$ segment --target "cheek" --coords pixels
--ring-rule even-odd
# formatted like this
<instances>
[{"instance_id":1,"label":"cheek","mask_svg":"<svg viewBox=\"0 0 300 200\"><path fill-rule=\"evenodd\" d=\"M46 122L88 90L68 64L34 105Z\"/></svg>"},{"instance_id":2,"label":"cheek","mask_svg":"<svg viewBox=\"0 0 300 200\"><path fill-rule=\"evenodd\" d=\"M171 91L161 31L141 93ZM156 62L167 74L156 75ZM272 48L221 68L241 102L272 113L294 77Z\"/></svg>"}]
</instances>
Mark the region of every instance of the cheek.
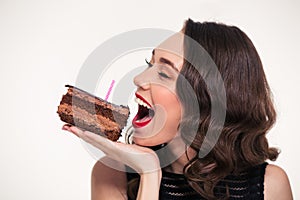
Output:
<instances>
[{"instance_id":1,"label":"cheek","mask_svg":"<svg viewBox=\"0 0 300 200\"><path fill-rule=\"evenodd\" d=\"M167 121L173 121L173 122L177 121L181 119L181 105L176 95L173 93L165 89L164 91L162 90L160 90L159 95L158 93L155 97L153 93L153 100L156 100L152 102L155 104L158 104L162 106L165 110L168 117Z\"/></svg>"}]
</instances>

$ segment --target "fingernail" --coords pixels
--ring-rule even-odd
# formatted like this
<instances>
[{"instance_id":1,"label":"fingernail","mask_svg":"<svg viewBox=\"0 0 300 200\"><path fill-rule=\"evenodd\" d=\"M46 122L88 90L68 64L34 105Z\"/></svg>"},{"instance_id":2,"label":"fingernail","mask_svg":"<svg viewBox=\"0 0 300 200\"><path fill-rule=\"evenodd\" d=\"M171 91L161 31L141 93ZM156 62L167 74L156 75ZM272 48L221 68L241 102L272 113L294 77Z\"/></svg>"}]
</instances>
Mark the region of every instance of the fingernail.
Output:
<instances>
[{"instance_id":1,"label":"fingernail","mask_svg":"<svg viewBox=\"0 0 300 200\"><path fill-rule=\"evenodd\" d=\"M69 130L69 127L65 125L62 127L62 130Z\"/></svg>"}]
</instances>

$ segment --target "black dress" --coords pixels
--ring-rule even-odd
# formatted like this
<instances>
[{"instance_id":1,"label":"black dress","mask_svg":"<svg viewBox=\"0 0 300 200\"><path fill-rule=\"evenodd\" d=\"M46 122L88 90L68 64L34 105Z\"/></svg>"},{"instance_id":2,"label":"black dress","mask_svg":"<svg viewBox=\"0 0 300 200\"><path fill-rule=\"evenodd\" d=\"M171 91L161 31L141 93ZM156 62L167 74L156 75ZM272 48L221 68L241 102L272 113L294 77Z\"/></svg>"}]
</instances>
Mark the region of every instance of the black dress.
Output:
<instances>
[{"instance_id":1,"label":"black dress","mask_svg":"<svg viewBox=\"0 0 300 200\"><path fill-rule=\"evenodd\" d=\"M226 194L226 185L229 187L230 200L264 200L264 180L265 170L268 163L263 163L263 164L253 167L237 176L238 175L230 175L221 180L216 186L214 191L216 196L221 196ZM184 175L182 174L176 174L164 171L162 171L162 177L160 189L159 200L203 200L204 198L191 187L189 185ZM138 174L127 173L127 177L128 181L139 176ZM128 197L129 200L131 199Z\"/></svg>"}]
</instances>

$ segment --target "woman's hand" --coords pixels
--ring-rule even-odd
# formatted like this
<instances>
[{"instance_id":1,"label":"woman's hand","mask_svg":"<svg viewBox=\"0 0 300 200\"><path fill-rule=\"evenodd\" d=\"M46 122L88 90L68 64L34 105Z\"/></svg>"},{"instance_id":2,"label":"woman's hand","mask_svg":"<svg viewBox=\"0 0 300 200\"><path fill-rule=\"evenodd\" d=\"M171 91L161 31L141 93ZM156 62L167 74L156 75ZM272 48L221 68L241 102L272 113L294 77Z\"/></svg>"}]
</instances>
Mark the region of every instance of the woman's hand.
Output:
<instances>
[{"instance_id":1,"label":"woman's hand","mask_svg":"<svg viewBox=\"0 0 300 200\"><path fill-rule=\"evenodd\" d=\"M91 144L105 153L109 157L130 167L140 174L140 181L139 188L136 200L153 200L158 199L159 195L159 191L161 178L161 172L160 165L158 157L154 151L148 148L143 147L135 145L126 144L118 142L114 142L96 134L87 131L83 131L78 128L74 126L70 126L66 124L61 129L66 130L74 134L85 141ZM101 196L101 194L94 194L94 196Z\"/></svg>"},{"instance_id":2,"label":"woman's hand","mask_svg":"<svg viewBox=\"0 0 300 200\"><path fill-rule=\"evenodd\" d=\"M160 165L158 157L154 151L148 148L143 147L136 145L126 144L119 142L114 142L102 136L93 133L88 131L83 131L76 127L65 124L61 129L66 130L74 134L85 141L91 144L105 153L109 157L126 165L132 168L140 174L150 173L157 172L160 174Z\"/></svg>"}]
</instances>

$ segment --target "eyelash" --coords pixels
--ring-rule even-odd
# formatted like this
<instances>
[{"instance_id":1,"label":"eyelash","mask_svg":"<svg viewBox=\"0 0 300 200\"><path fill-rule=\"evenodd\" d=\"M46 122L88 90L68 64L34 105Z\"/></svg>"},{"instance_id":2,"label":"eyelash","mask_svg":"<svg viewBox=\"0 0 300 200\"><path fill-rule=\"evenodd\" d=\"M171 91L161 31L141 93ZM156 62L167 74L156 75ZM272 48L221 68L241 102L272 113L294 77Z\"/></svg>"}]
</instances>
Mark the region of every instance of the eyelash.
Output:
<instances>
[{"instance_id":1,"label":"eyelash","mask_svg":"<svg viewBox=\"0 0 300 200\"><path fill-rule=\"evenodd\" d=\"M162 72L158 72L158 75L162 77L162 78L166 78L169 79L170 77L166 74ZM153 64L151 64L146 58L145 61L149 68L153 66Z\"/></svg>"},{"instance_id":2,"label":"eyelash","mask_svg":"<svg viewBox=\"0 0 300 200\"><path fill-rule=\"evenodd\" d=\"M145 58L146 64L147 62L148 67L152 67L154 65L152 64L146 59Z\"/></svg>"},{"instance_id":3,"label":"eyelash","mask_svg":"<svg viewBox=\"0 0 300 200\"><path fill-rule=\"evenodd\" d=\"M166 74L162 72L158 72L159 76L163 77L161 78L165 78L169 79L170 77Z\"/></svg>"}]
</instances>

